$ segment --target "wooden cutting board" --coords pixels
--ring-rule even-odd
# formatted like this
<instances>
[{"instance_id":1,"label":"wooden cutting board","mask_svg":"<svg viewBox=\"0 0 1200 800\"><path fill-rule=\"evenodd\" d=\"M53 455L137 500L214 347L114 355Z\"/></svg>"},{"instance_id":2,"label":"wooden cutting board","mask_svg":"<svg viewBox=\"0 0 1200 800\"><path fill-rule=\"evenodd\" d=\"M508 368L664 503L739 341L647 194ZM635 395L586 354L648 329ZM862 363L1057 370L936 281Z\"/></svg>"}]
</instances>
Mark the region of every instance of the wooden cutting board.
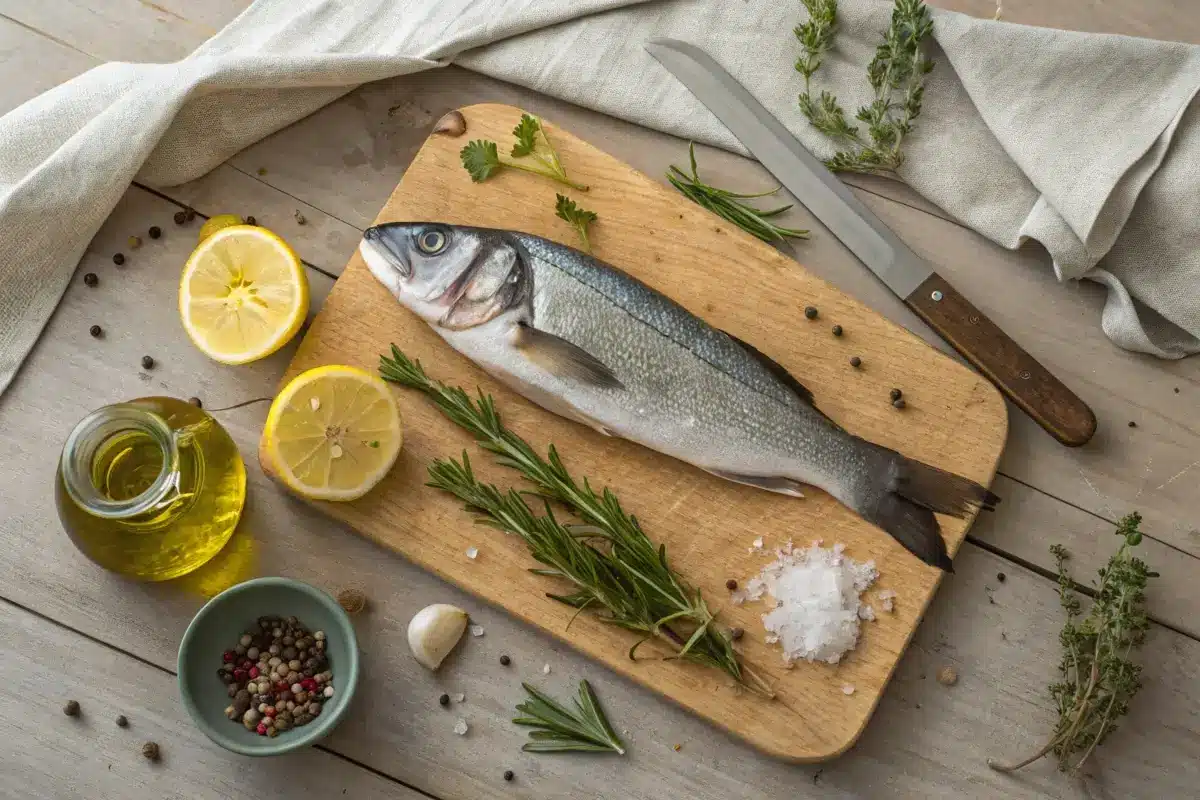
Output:
<instances>
[{"instance_id":1,"label":"wooden cutting board","mask_svg":"<svg viewBox=\"0 0 1200 800\"><path fill-rule=\"evenodd\" d=\"M506 487L517 482L516 473L498 468L416 391L396 388L405 423L405 446L395 469L369 496L350 504L317 504L328 514L438 575L571 644L594 659L673 700L767 753L797 761L818 761L840 755L860 736L939 581L940 572L922 564L886 535L816 489L800 500L730 483L628 441L609 438L542 410L502 387L453 350L388 294L355 254L306 335L283 381L311 367L338 362L374 370L392 342L443 381L492 393L508 425L538 448L554 443L575 475L612 488L653 539L664 543L676 569L699 588L727 625L744 627L744 658L777 685L777 699L767 700L743 691L716 670L655 657L643 646L635 663L626 656L637 637L582 615L567 629L573 610L544 596L563 585L527 572L534 564L519 539L472 523L457 500L424 486L429 461L469 451L481 477ZM1005 442L1008 416L1000 394L983 378L821 280L787 257L569 133L546 125L572 178L592 188L571 195L600 216L591 236L596 255L653 286L711 323L767 352L812 389L818 406L851 432L948 470L989 484ZM725 581L753 576L788 538L805 547L814 539L845 543L848 556L875 560L881 575L875 589L895 589L895 610L863 624L858 646L837 666L801 663L787 670L776 646L765 644L761 603L730 605ZM469 126L464 137L430 136L376 221L420 220L514 229L575 245L575 233L553 212L557 183L511 170L475 185L460 164L458 152L468 139L494 139L506 152L521 111L501 104L463 108ZM971 520L941 519L950 552L957 551ZM896 411L887 398L891 387L903 388L908 408ZM818 307L818 320L805 320L804 307ZM845 330L839 339L829 332L835 322ZM863 359L859 370L848 364L854 354ZM766 551L750 546L761 535Z\"/></svg>"}]
</instances>

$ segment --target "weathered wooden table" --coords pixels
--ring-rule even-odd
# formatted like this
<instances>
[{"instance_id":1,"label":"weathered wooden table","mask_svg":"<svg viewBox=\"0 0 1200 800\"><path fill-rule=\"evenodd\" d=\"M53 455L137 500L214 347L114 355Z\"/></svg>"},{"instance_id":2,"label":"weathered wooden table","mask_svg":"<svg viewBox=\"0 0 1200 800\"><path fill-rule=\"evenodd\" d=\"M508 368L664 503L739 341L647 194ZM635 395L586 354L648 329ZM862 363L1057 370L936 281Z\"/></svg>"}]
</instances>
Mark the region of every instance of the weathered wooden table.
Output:
<instances>
[{"instance_id":1,"label":"weathered wooden table","mask_svg":"<svg viewBox=\"0 0 1200 800\"><path fill-rule=\"evenodd\" d=\"M434 121L451 107L488 100L523 106L571 129L652 176L685 157L686 143L453 68L365 86L240 154L202 179L161 193L132 186L78 268L101 275L97 290L73 284L0 408L0 796L17 798L420 797L738 798L847 797L1195 797L1200 791L1200 429L1196 421L1200 360L1167 363L1118 351L1097 330L1103 295L1099 286L1056 284L1045 252L1033 246L1014 253L995 247L895 183L850 177L864 201L1023 346L1093 404L1101 432L1082 450L1063 449L1019 413L1012 413L1010 441L994 488L1006 501L975 526L864 736L850 754L820 767L775 762L310 511L271 487L250 456L251 497L239 535L214 567L173 585L140 585L118 579L84 560L61 532L52 507L51 483L62 438L73 423L98 405L147 394L198 395L213 409L271 393L292 348L254 365L229 369L208 361L189 344L174 312L178 270L194 243L195 229L176 229L171 216L185 204L205 213L249 213L290 240L308 264L317 307ZM313 751L273 760L238 758L212 745L192 726L177 699L174 679L176 643L206 592L253 573L290 575L326 588L362 587L373 605L358 621L366 671L353 712L330 739ZM1144 555L1161 573L1148 600L1154 624L1143 654L1145 688L1121 729L1099 750L1083 781L1067 779L1044 761L1011 778L989 771L985 758L1023 754L1038 743L1055 718L1045 688L1055 677L1061 620L1047 547L1057 541L1070 548L1077 576L1092 575L1114 549L1113 521L1134 508L1146 517ZM165 61L181 58L246 6L248 0L55 0L0 0L0 112L106 60ZM544 681L563 692L583 676L592 681L633 746L625 759L531 756L518 750L524 735L507 722L521 693L516 677L539 677L544 662L554 669ZM1003 5L1005 20L1200 43L1200 15L1173 0L1011 0ZM412 612L434 600L466 606L488 632L434 677L411 660L403 634ZM822 234L796 248L798 260L889 316L924 334L929 333L830 236ZM759 166L725 153L702 153L714 181L750 187L770 182ZM248 456L253 454L267 408L260 403L219 415ZM156 223L166 236L137 252L120 272L109 261L131 235ZM993 0L940 0L934 4L991 17ZM442 691L466 693L465 705L449 713L436 703ZM148 739L162 745L163 762L152 766L139 752ZM954 665L961 679L951 688L933 679L941 665ZM59 711L69 697L83 703L84 717L71 721ZM466 738L450 731L459 715L472 723ZM143 353L158 362L151 372L139 369ZM508 672L496 664L501 652L514 657ZM92 323L105 327L104 339L89 338ZM119 713L131 719L125 731L112 723ZM790 221L807 227L802 209Z\"/></svg>"}]
</instances>

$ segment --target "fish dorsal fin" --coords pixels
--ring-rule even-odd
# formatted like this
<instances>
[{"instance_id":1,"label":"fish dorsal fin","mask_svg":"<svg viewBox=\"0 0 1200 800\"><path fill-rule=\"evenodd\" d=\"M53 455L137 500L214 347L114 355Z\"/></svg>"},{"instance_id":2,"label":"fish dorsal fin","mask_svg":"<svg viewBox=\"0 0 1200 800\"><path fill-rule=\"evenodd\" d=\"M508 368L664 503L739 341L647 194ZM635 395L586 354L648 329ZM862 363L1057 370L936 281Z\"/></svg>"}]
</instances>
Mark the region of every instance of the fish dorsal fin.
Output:
<instances>
[{"instance_id":1,"label":"fish dorsal fin","mask_svg":"<svg viewBox=\"0 0 1200 800\"><path fill-rule=\"evenodd\" d=\"M570 378L604 388L623 388L623 384L607 365L583 349L560 337L537 329L526 323L519 323L516 334L514 344L528 359L561 378Z\"/></svg>"},{"instance_id":2,"label":"fish dorsal fin","mask_svg":"<svg viewBox=\"0 0 1200 800\"><path fill-rule=\"evenodd\" d=\"M783 366L748 343L725 331L722 331L765 367L775 377L804 402L809 405L814 405L814 398L812 392L787 371Z\"/></svg>"}]
</instances>

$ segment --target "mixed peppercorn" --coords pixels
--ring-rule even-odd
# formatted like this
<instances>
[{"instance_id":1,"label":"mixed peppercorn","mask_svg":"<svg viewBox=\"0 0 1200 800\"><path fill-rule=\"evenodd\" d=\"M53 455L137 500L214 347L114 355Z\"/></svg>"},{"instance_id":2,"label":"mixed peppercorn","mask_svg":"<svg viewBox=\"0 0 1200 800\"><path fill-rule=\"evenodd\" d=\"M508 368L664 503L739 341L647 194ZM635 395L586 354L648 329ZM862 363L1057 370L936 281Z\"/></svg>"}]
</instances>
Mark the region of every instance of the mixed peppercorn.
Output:
<instances>
[{"instance_id":1,"label":"mixed peppercorn","mask_svg":"<svg viewBox=\"0 0 1200 800\"><path fill-rule=\"evenodd\" d=\"M326 654L326 637L323 631L309 632L294 616L286 617L263 616L258 619L257 629L244 633L234 648L224 652L218 675L227 686L232 703L225 709L226 717L263 736L273 737L289 729L307 724L320 714L324 703L334 696L333 676Z\"/></svg>"}]
</instances>

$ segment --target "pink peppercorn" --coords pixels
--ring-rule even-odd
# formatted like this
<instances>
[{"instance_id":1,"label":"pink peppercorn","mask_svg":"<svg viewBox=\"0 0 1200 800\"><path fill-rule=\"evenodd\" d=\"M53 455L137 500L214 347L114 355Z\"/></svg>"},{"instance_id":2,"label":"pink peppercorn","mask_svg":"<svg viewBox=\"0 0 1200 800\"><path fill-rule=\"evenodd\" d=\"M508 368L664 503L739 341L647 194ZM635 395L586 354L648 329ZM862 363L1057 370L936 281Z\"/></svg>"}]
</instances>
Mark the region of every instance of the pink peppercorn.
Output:
<instances>
[{"instance_id":1,"label":"pink peppercorn","mask_svg":"<svg viewBox=\"0 0 1200 800\"><path fill-rule=\"evenodd\" d=\"M267 729L265 724L260 722L257 726L256 731L260 735L267 735Z\"/></svg>"},{"instance_id":2,"label":"pink peppercorn","mask_svg":"<svg viewBox=\"0 0 1200 800\"><path fill-rule=\"evenodd\" d=\"M248 674L251 679L257 678L259 675L259 671L256 666L251 666L248 671Z\"/></svg>"},{"instance_id":3,"label":"pink peppercorn","mask_svg":"<svg viewBox=\"0 0 1200 800\"><path fill-rule=\"evenodd\" d=\"M285 681L280 681L275 684L275 688L276 692L284 692L290 690L290 685Z\"/></svg>"},{"instance_id":4,"label":"pink peppercorn","mask_svg":"<svg viewBox=\"0 0 1200 800\"><path fill-rule=\"evenodd\" d=\"M310 678L306 678L299 682L303 689L308 692L313 692L316 688L316 683L314 679Z\"/></svg>"},{"instance_id":5,"label":"pink peppercorn","mask_svg":"<svg viewBox=\"0 0 1200 800\"><path fill-rule=\"evenodd\" d=\"M263 713L268 717L272 718L275 717L277 712L275 706L268 706Z\"/></svg>"},{"instance_id":6,"label":"pink peppercorn","mask_svg":"<svg viewBox=\"0 0 1200 800\"><path fill-rule=\"evenodd\" d=\"M235 654L233 650L228 650L223 653L223 661L226 663L233 663L235 659Z\"/></svg>"},{"instance_id":7,"label":"pink peppercorn","mask_svg":"<svg viewBox=\"0 0 1200 800\"><path fill-rule=\"evenodd\" d=\"M244 670L248 670L255 665L248 659L243 659L239 665L237 666Z\"/></svg>"},{"instance_id":8,"label":"pink peppercorn","mask_svg":"<svg viewBox=\"0 0 1200 800\"><path fill-rule=\"evenodd\" d=\"M235 669L233 672L235 682L239 684L244 683L247 679L247 671L243 669Z\"/></svg>"}]
</instances>

